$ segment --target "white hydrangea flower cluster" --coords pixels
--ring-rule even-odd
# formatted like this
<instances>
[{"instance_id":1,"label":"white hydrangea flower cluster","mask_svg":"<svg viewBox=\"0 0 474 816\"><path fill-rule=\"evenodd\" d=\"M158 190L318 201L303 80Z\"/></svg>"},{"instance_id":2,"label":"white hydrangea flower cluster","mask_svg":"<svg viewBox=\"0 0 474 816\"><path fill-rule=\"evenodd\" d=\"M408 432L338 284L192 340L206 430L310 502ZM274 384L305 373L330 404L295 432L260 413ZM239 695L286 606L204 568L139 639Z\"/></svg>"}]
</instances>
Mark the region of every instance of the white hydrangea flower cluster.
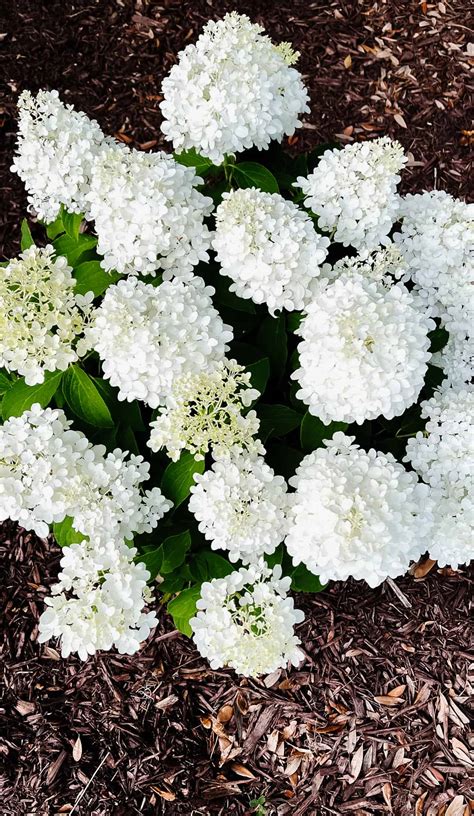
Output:
<instances>
[{"instance_id":1,"label":"white hydrangea flower cluster","mask_svg":"<svg viewBox=\"0 0 474 816\"><path fill-rule=\"evenodd\" d=\"M441 566L448 564L455 568L460 564L468 563L474 556L474 386L463 385L455 389L444 383L429 400L422 403L422 416L428 419L424 432L418 432L415 437L408 440L406 458L425 482L432 488L435 501L435 521L432 541L429 548L431 557L439 562Z\"/></svg>"},{"instance_id":2,"label":"white hydrangea flower cluster","mask_svg":"<svg viewBox=\"0 0 474 816\"><path fill-rule=\"evenodd\" d=\"M446 345L443 349L432 356L432 360L433 364L442 368L446 376L446 382L450 385L457 387L463 384L472 382L474 375L474 334L455 332L450 334Z\"/></svg>"},{"instance_id":3,"label":"white hydrangea flower cluster","mask_svg":"<svg viewBox=\"0 0 474 816\"><path fill-rule=\"evenodd\" d=\"M418 306L416 297L400 283L388 288L359 274L343 275L333 282L321 288L310 305L297 333L303 338L298 347L300 367L291 375L301 386L296 396L308 405L310 413L318 417L326 424L334 420L359 423L382 415L389 418L400 415L404 410L415 402L422 387L430 355L428 333L435 328L435 323Z\"/></svg>"},{"instance_id":4,"label":"white hydrangea flower cluster","mask_svg":"<svg viewBox=\"0 0 474 816\"><path fill-rule=\"evenodd\" d=\"M142 611L151 594L145 585L150 576L143 563L135 563L136 548L129 548L125 542L112 539L93 538L64 548L58 583L52 587L52 595L45 600L46 608L40 617L38 642L42 643L54 637L60 638L62 656L66 658L77 652L81 660L85 660L99 650L108 650L115 646L120 654L132 654L136 652L157 622L155 613Z\"/></svg>"},{"instance_id":5,"label":"white hydrangea flower cluster","mask_svg":"<svg viewBox=\"0 0 474 816\"><path fill-rule=\"evenodd\" d=\"M324 264L321 269L321 276L315 283L314 288L317 293L319 283L323 283L327 280L332 281L343 276L361 276L369 280L383 284L388 287L404 276L406 269L406 264L400 251L395 244L389 243L386 247L370 252L362 252L355 256L344 257L331 266L330 264Z\"/></svg>"},{"instance_id":6,"label":"white hydrangea flower cluster","mask_svg":"<svg viewBox=\"0 0 474 816\"><path fill-rule=\"evenodd\" d=\"M0 269L0 366L24 376L28 386L43 383L46 371L64 370L87 350L82 336L91 311L93 293L83 296L74 294L75 279L65 257L55 257L53 246L48 246L42 249L32 246Z\"/></svg>"},{"instance_id":7,"label":"white hydrangea flower cluster","mask_svg":"<svg viewBox=\"0 0 474 816\"><path fill-rule=\"evenodd\" d=\"M137 398L155 409L172 395L175 382L184 375L208 370L223 359L228 348L227 344L233 337L231 327L225 324L212 304L213 287L207 287L202 279L196 276L188 282L177 280L167 281L156 287L133 278L129 278L109 287L100 306L95 312L86 334L89 345L97 351L103 363L104 376L119 389L119 399L131 401Z\"/></svg>"},{"instance_id":8,"label":"white hydrangea flower cluster","mask_svg":"<svg viewBox=\"0 0 474 816\"><path fill-rule=\"evenodd\" d=\"M405 470L391 454L382 454L372 449L366 452L353 443L354 438L338 432L326 445L305 456L290 483L296 489L289 515L289 531L285 544L295 564L302 563L324 583L330 580L345 580L352 576L356 579L366 581L372 588L384 581L386 577L395 577L405 573L412 559L417 559L426 549L432 526L432 509L428 487L419 482L415 474Z\"/></svg>"},{"instance_id":9,"label":"white hydrangea flower cluster","mask_svg":"<svg viewBox=\"0 0 474 816\"><path fill-rule=\"evenodd\" d=\"M394 234L394 241L398 244L407 265L407 276L413 280L420 294L442 319L450 332L472 332L474 317L474 299L472 295L474 279L474 203L468 204L454 198L444 191L433 191L420 194L408 195L401 201L400 215L402 219L401 231Z\"/></svg>"},{"instance_id":10,"label":"white hydrangea flower cluster","mask_svg":"<svg viewBox=\"0 0 474 816\"><path fill-rule=\"evenodd\" d=\"M178 460L183 450L188 450L198 460L204 460L204 454L212 450L214 455L220 450L228 450L235 446L258 453L263 451L261 443L254 438L259 428L259 420L254 410L244 412L260 394L256 389L251 388L250 374L234 360L224 360L208 371L190 372L177 378L164 406L160 406L158 418L151 423L151 433L148 445L155 453L164 447L169 457L174 461Z\"/></svg>"},{"instance_id":11,"label":"white hydrangea flower cluster","mask_svg":"<svg viewBox=\"0 0 474 816\"><path fill-rule=\"evenodd\" d=\"M292 202L275 193L271 194L252 188L224 193L222 202L216 210L216 233L212 244L222 268L223 274L231 278L230 290L236 293L239 297L253 300L257 304L266 303L271 314L280 309L301 310L310 297L310 283L319 273L319 267L326 257L329 240L316 232L310 218Z\"/></svg>"},{"instance_id":12,"label":"white hydrangea flower cluster","mask_svg":"<svg viewBox=\"0 0 474 816\"><path fill-rule=\"evenodd\" d=\"M102 265L107 271L115 270L123 274L155 274L157 270L163 269L165 278L175 275L188 277L197 263L209 260L210 233L203 220L212 210L212 199L201 194L195 187L201 182L194 169L177 163L172 156L162 152L144 153L115 145L101 153L95 164L87 199L90 215L94 220L98 238L98 252L104 256Z\"/></svg>"},{"instance_id":13,"label":"white hydrangea flower cluster","mask_svg":"<svg viewBox=\"0 0 474 816\"><path fill-rule=\"evenodd\" d=\"M178 60L162 83L163 101L160 106L164 119L162 130L177 152L193 148L216 164L221 164L226 155L234 154L251 147L267 148L271 139L281 141L284 135L292 135L300 123L297 116L308 111L308 95L298 71L291 66L297 56L286 42L276 47L267 36L262 34L264 28L251 22L247 16L232 12L217 22L209 21L195 44L188 45L178 56Z\"/></svg>"},{"instance_id":14,"label":"white hydrangea flower cluster","mask_svg":"<svg viewBox=\"0 0 474 816\"><path fill-rule=\"evenodd\" d=\"M212 669L227 666L246 676L270 673L278 668L287 666L288 662L295 666L299 665L304 656L299 647L300 641L294 633L294 626L304 619L302 611L294 608L293 598L287 597L291 581L289 577L281 578L281 567L277 566L272 571L263 563L244 567L223 578L204 583L201 588L201 597L197 604L197 614L190 622L195 643L201 655L209 660Z\"/></svg>"},{"instance_id":15,"label":"white hydrangea flower cluster","mask_svg":"<svg viewBox=\"0 0 474 816\"><path fill-rule=\"evenodd\" d=\"M286 513L288 502L287 487L283 477L276 475L261 456L249 454L239 449L235 449L217 457L211 468L201 475L195 474L196 485L192 487L189 508L197 519L200 532L211 542L212 549L226 549L231 562L241 561L245 564L258 561L263 555L273 553L285 536L287 528Z\"/></svg>"},{"instance_id":16,"label":"white hydrangea flower cluster","mask_svg":"<svg viewBox=\"0 0 474 816\"><path fill-rule=\"evenodd\" d=\"M318 225L322 230L331 232L335 240L346 246L350 245L360 250L372 250L380 243L384 244L398 214L399 200L396 190L400 178L399 174L406 161L402 146L388 137L382 137L370 141L348 145L341 150L326 150L313 172L307 177L299 177L295 185L301 188L305 196L305 203L318 217Z\"/></svg>"},{"instance_id":17,"label":"white hydrangea flower cluster","mask_svg":"<svg viewBox=\"0 0 474 816\"><path fill-rule=\"evenodd\" d=\"M133 456L127 461L123 452L118 449L108 454L103 446L90 444L85 435L72 429L62 410L42 409L38 403L19 417L12 417L0 427L0 522L10 518L45 538L49 533L49 525L71 516L75 530L91 538L104 534L121 538L131 537L134 532L150 532L171 505L158 488L142 493L140 485L149 477L149 464L140 456Z\"/></svg>"},{"instance_id":18,"label":"white hydrangea flower cluster","mask_svg":"<svg viewBox=\"0 0 474 816\"><path fill-rule=\"evenodd\" d=\"M86 213L88 209L86 197L89 190L93 164L105 146L113 140L104 136L97 122L91 120L82 112L75 111L72 105L65 105L60 101L58 92L41 90L34 98L29 91L24 91L18 99L19 123L17 150L11 169L19 175L27 190L29 203L40 219L51 222L57 218L62 204L71 213Z\"/></svg>"}]
</instances>

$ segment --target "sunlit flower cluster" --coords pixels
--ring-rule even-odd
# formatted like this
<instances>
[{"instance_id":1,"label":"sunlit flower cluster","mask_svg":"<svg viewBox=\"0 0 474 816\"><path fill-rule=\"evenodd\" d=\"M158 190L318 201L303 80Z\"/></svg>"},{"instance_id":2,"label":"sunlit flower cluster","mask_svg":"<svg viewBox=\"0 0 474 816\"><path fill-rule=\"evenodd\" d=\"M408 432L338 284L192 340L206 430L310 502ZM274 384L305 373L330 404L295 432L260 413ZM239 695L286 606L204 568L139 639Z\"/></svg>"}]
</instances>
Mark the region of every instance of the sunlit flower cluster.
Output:
<instances>
[{"instance_id":1,"label":"sunlit flower cluster","mask_svg":"<svg viewBox=\"0 0 474 816\"><path fill-rule=\"evenodd\" d=\"M164 277L189 275L196 264L209 259L210 234L202 219L212 210L212 200L195 189L199 181L193 168L185 167L163 152L149 154L124 148L120 149L115 145L102 152L94 167L90 191L87 195L88 206L98 237L98 252L104 256L102 264L106 270L115 270L121 273L154 274L160 269L164 270Z\"/></svg>"},{"instance_id":2,"label":"sunlit flower cluster","mask_svg":"<svg viewBox=\"0 0 474 816\"><path fill-rule=\"evenodd\" d=\"M434 527L429 549L431 557L437 560L441 566L448 564L455 568L460 564L468 563L474 556L474 435L473 431L474 417L474 387L465 385L456 389L443 384L429 401L422 403L422 416L428 419L424 432L418 432L416 436L408 440L406 459L431 488L435 502Z\"/></svg>"},{"instance_id":3,"label":"sunlit flower cluster","mask_svg":"<svg viewBox=\"0 0 474 816\"><path fill-rule=\"evenodd\" d=\"M271 194L253 188L224 193L222 202L216 210L216 232L213 243L223 273L232 279L230 289L240 297L252 299L256 303L266 303L271 314L280 309L301 310L310 297L310 283L319 273L319 267L326 257L329 240L316 232L310 218L293 203L284 199L278 194Z\"/></svg>"},{"instance_id":4,"label":"sunlit flower cluster","mask_svg":"<svg viewBox=\"0 0 474 816\"><path fill-rule=\"evenodd\" d=\"M81 296L74 294L75 281L66 259L61 256L55 257L52 245L42 249L32 246L15 259L11 260L6 267L0 269L0 366L24 376L27 384L32 385L44 382L45 371L64 370L87 350L82 336L90 312L93 295Z\"/></svg>"},{"instance_id":5,"label":"sunlit flower cluster","mask_svg":"<svg viewBox=\"0 0 474 816\"><path fill-rule=\"evenodd\" d=\"M301 386L296 396L309 406L309 411L327 424L334 420L359 423L380 416L391 418L398 415L415 402L422 387L430 356L428 332L435 328L435 322L418 308L416 299L401 283L388 288L359 274L343 275L317 292L297 332L303 338L298 347L300 367L291 375Z\"/></svg>"},{"instance_id":6,"label":"sunlit flower cluster","mask_svg":"<svg viewBox=\"0 0 474 816\"><path fill-rule=\"evenodd\" d=\"M417 559L426 549L432 527L432 510L428 487L419 482L415 474L406 471L391 454L382 454L372 449L366 452L353 444L354 438L338 432L325 446L304 457L290 483L296 490L290 512L290 523L286 546L296 565L302 563L324 583L330 580L345 580L351 576L365 580L371 586L376 586L388 577L395 577L406 572L411 559Z\"/></svg>"},{"instance_id":7,"label":"sunlit flower cluster","mask_svg":"<svg viewBox=\"0 0 474 816\"><path fill-rule=\"evenodd\" d=\"M241 561L245 563L256 562L263 555L273 553L286 534L287 487L284 478L276 475L261 456L251 455L237 449L221 455L203 475L195 474L196 486L192 487L189 508L199 523L199 529L211 543L212 549L226 549L231 562Z\"/></svg>"},{"instance_id":8,"label":"sunlit flower cluster","mask_svg":"<svg viewBox=\"0 0 474 816\"><path fill-rule=\"evenodd\" d=\"M299 177L297 183L305 195L305 203L318 217L318 225L322 230L331 232L335 240L346 246L350 245L361 250L371 250L381 243L385 243L389 232L397 218L399 202L396 190L400 178L399 174L406 161L400 144L385 136L374 140L345 146L342 150L326 150L313 172L307 178Z\"/></svg>"},{"instance_id":9,"label":"sunlit flower cluster","mask_svg":"<svg viewBox=\"0 0 474 816\"><path fill-rule=\"evenodd\" d=\"M474 375L474 333L460 332L455 332L450 334L447 342L444 348L432 356L432 362L443 369L447 383L456 387L466 383L472 382Z\"/></svg>"},{"instance_id":10,"label":"sunlit flower cluster","mask_svg":"<svg viewBox=\"0 0 474 816\"><path fill-rule=\"evenodd\" d=\"M89 118L82 112L75 111L72 105L65 105L60 101L58 92L41 90L34 98L29 91L23 91L18 101L19 123L17 150L12 167L25 184L30 205L40 218L48 222L55 221L62 205L71 213L86 213L88 209L86 198L88 192L94 163L104 147L113 140L105 137L97 123Z\"/></svg>"},{"instance_id":11,"label":"sunlit flower cluster","mask_svg":"<svg viewBox=\"0 0 474 816\"><path fill-rule=\"evenodd\" d=\"M275 567L272 571L261 564L242 568L223 578L213 580L202 585L200 599L197 603L197 614L190 622L195 643L201 654L208 659L213 670L227 665L246 677L269 673L280 667L286 667L289 662L293 665L298 665L304 656L299 647L300 641L294 633L294 626L303 620L304 614L294 607L293 599L287 596L290 585L290 577L281 577L281 567Z\"/></svg>"},{"instance_id":12,"label":"sunlit flower cluster","mask_svg":"<svg viewBox=\"0 0 474 816\"><path fill-rule=\"evenodd\" d=\"M226 155L236 153L251 147L266 148L272 139L280 141L284 135L291 135L300 124L298 118L301 113L308 112L308 95L298 71L290 65L296 60L296 55L287 42L276 47L263 32L262 27L252 23L246 16L232 12L217 22L209 21L195 44L188 45L178 56L178 60L162 83L164 99L160 106L164 119L162 130L177 152L193 149L220 165Z\"/></svg>"},{"instance_id":13,"label":"sunlit flower cluster","mask_svg":"<svg viewBox=\"0 0 474 816\"><path fill-rule=\"evenodd\" d=\"M52 595L45 600L46 608L39 620L39 643L44 642L55 636L60 639L62 656L66 658L77 652L80 659L85 660L99 650L110 650L113 646L122 654L134 654L157 623L155 612L144 612L144 604L152 598L145 585L150 576L143 563L135 562L136 549L128 547L125 542L108 537L103 539L93 538L64 548L58 582L52 588Z\"/></svg>"},{"instance_id":14,"label":"sunlit flower cluster","mask_svg":"<svg viewBox=\"0 0 474 816\"><path fill-rule=\"evenodd\" d=\"M183 450L188 450L198 460L204 459L204 454L212 450L215 455L219 450L227 451L236 445L249 451L262 452L261 443L254 438L259 428L259 422L255 411L247 409L260 393L251 387L250 374L233 360L224 360L208 371L190 372L178 377L175 381L172 391L166 400L166 405L159 407L157 419L151 423L151 433L148 445L155 453L164 447L169 457L176 462Z\"/></svg>"},{"instance_id":15,"label":"sunlit flower cluster","mask_svg":"<svg viewBox=\"0 0 474 816\"><path fill-rule=\"evenodd\" d=\"M194 277L187 283L177 280L164 282L158 288L133 278L129 278L109 287L100 306L96 311L87 334L88 341L98 353L103 363L104 376L119 389L119 399L126 400L140 399L155 409L172 395L175 382L184 375L202 372L222 360L228 348L227 344L232 338L231 328L225 324L212 304L213 287L206 287L202 278Z\"/></svg>"}]
</instances>

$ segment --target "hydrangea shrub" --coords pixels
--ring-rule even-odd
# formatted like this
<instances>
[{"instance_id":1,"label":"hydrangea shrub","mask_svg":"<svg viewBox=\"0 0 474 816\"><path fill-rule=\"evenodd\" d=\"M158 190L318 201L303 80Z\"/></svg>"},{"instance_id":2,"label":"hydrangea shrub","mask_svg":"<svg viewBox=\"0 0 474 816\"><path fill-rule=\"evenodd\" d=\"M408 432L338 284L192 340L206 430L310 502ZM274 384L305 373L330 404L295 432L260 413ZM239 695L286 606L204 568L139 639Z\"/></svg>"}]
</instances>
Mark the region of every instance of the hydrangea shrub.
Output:
<instances>
[{"instance_id":1,"label":"hydrangea shrub","mask_svg":"<svg viewBox=\"0 0 474 816\"><path fill-rule=\"evenodd\" d=\"M85 115L62 103L56 91L20 95L18 145L12 169L23 180L36 225L21 224L21 254L0 266L0 520L11 519L44 537L52 532L63 551L61 569L39 623L40 642L58 637L64 657L76 652L82 660L104 648L133 654L157 624L156 605L163 602L181 631L191 637L213 668L228 666L250 677L300 662L304 656L295 626L304 619L290 592L320 592L329 580L364 579L371 587L403 574L424 552L455 569L473 557L473 349L474 207L439 191L403 197L396 191L406 160L401 145L385 137L347 146L327 145L294 158L278 144L296 130L308 108L308 96L289 43L275 44L246 17L233 13L206 25L199 39L182 52L163 85L163 131L176 152L143 153L115 142Z\"/></svg>"}]
</instances>

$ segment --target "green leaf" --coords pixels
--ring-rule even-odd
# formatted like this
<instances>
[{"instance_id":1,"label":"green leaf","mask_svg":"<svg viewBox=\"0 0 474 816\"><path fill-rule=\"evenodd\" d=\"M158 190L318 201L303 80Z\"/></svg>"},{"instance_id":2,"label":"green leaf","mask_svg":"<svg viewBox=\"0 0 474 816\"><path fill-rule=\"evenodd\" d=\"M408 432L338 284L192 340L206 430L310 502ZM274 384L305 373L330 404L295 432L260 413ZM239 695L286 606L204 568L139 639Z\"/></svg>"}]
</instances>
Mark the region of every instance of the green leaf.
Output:
<instances>
[{"instance_id":1,"label":"green leaf","mask_svg":"<svg viewBox=\"0 0 474 816\"><path fill-rule=\"evenodd\" d=\"M289 331L293 333L296 332L300 325L304 316L302 312L295 311L288 314L287 319L287 326Z\"/></svg>"},{"instance_id":2,"label":"green leaf","mask_svg":"<svg viewBox=\"0 0 474 816\"><path fill-rule=\"evenodd\" d=\"M233 177L240 188L249 188L254 187L269 193L279 193L279 188L278 183L275 177L267 168L260 164L255 162L242 162L233 166Z\"/></svg>"},{"instance_id":3,"label":"green leaf","mask_svg":"<svg viewBox=\"0 0 474 816\"><path fill-rule=\"evenodd\" d=\"M160 570L161 574L167 574L172 572L184 563L186 554L191 547L192 542L189 530L166 538L161 545L163 556L162 564Z\"/></svg>"},{"instance_id":4,"label":"green leaf","mask_svg":"<svg viewBox=\"0 0 474 816\"><path fill-rule=\"evenodd\" d=\"M203 474L205 466L204 461L195 461L193 455L186 451L181 454L180 459L176 462L171 462L167 467L164 472L161 483L161 489L165 496L172 501L175 508L189 497L190 489L194 483L194 473Z\"/></svg>"},{"instance_id":5,"label":"green leaf","mask_svg":"<svg viewBox=\"0 0 474 816\"><path fill-rule=\"evenodd\" d=\"M189 150L178 154L174 153L174 157L177 162L188 167L194 167L198 176L204 177L214 166L213 164L209 159L198 154L194 148Z\"/></svg>"},{"instance_id":6,"label":"green leaf","mask_svg":"<svg viewBox=\"0 0 474 816\"><path fill-rule=\"evenodd\" d=\"M102 295L110 285L117 282L121 276L114 272L110 273L105 271L97 260L83 262L74 268L74 276L76 283L74 290L76 294L84 295L91 290L95 297Z\"/></svg>"},{"instance_id":7,"label":"green leaf","mask_svg":"<svg viewBox=\"0 0 474 816\"><path fill-rule=\"evenodd\" d=\"M57 523L53 523L52 530L53 535L57 543L61 547L69 546L74 543L78 543L88 538L87 536L75 530L73 524L74 519L68 516L66 516L62 522Z\"/></svg>"},{"instance_id":8,"label":"green leaf","mask_svg":"<svg viewBox=\"0 0 474 816\"><path fill-rule=\"evenodd\" d=\"M62 214L62 222L65 230L67 234L73 241L77 242L79 238L80 232L80 227L84 218L83 214L70 213L63 209Z\"/></svg>"},{"instance_id":9,"label":"green leaf","mask_svg":"<svg viewBox=\"0 0 474 816\"><path fill-rule=\"evenodd\" d=\"M158 587L159 589L164 595L173 595L176 593L181 591L187 582L185 577L179 572L177 573L172 573L167 575L162 582L161 581Z\"/></svg>"},{"instance_id":10,"label":"green leaf","mask_svg":"<svg viewBox=\"0 0 474 816\"><path fill-rule=\"evenodd\" d=\"M34 241L32 237L29 225L26 219L24 218L21 223L21 236L20 247L22 252L34 245Z\"/></svg>"},{"instance_id":11,"label":"green leaf","mask_svg":"<svg viewBox=\"0 0 474 816\"><path fill-rule=\"evenodd\" d=\"M41 384L30 386L26 385L24 378L17 379L12 386L5 394L2 404L2 414L4 421L13 416L20 416L24 411L29 410L34 403L38 403L44 408L48 406L60 384L63 374L60 370L53 372L46 372L44 382Z\"/></svg>"},{"instance_id":12,"label":"green leaf","mask_svg":"<svg viewBox=\"0 0 474 816\"><path fill-rule=\"evenodd\" d=\"M266 357L253 363L247 364L246 369L250 374L251 386L259 391L262 396L265 391L270 374L270 364L268 358Z\"/></svg>"},{"instance_id":13,"label":"green leaf","mask_svg":"<svg viewBox=\"0 0 474 816\"><path fill-rule=\"evenodd\" d=\"M139 455L140 453L139 447L133 429L127 425L123 426L120 422L115 431L116 446L120 447L122 451L127 451L132 454Z\"/></svg>"},{"instance_id":14,"label":"green leaf","mask_svg":"<svg viewBox=\"0 0 474 816\"><path fill-rule=\"evenodd\" d=\"M284 436L299 427L302 420L301 414L285 405L273 404L275 405L259 404L257 408L257 413L260 420L260 432L259 434L264 441L270 437L279 437Z\"/></svg>"},{"instance_id":15,"label":"green leaf","mask_svg":"<svg viewBox=\"0 0 474 816\"><path fill-rule=\"evenodd\" d=\"M200 585L196 585L184 590L175 598L167 604L167 610L172 617L175 625L178 630L189 637L192 637L192 630L189 624L190 619L196 615L196 605L201 595L201 590Z\"/></svg>"},{"instance_id":16,"label":"green leaf","mask_svg":"<svg viewBox=\"0 0 474 816\"><path fill-rule=\"evenodd\" d=\"M449 334L447 330L443 327L439 327L433 331L428 334L431 343L429 351L433 354L442 350L445 346L449 338Z\"/></svg>"},{"instance_id":17,"label":"green leaf","mask_svg":"<svg viewBox=\"0 0 474 816\"><path fill-rule=\"evenodd\" d=\"M90 377L107 405L113 417L124 426L128 426L134 431L140 432L145 431L145 427L142 417L139 403L135 400L131 402L118 399L118 389L102 378Z\"/></svg>"},{"instance_id":18,"label":"green leaf","mask_svg":"<svg viewBox=\"0 0 474 816\"><path fill-rule=\"evenodd\" d=\"M72 267L76 266L83 255L87 252L95 247L98 239L91 235L85 234L81 234L76 242L73 238L66 234L62 234L52 242L57 254L65 256Z\"/></svg>"},{"instance_id":19,"label":"green leaf","mask_svg":"<svg viewBox=\"0 0 474 816\"><path fill-rule=\"evenodd\" d=\"M282 376L285 370L288 354L287 338L285 320L285 316L281 314L277 317L273 317L269 316L265 318L257 335L257 344L265 353L269 358L271 370L274 375L278 377Z\"/></svg>"},{"instance_id":20,"label":"green leaf","mask_svg":"<svg viewBox=\"0 0 474 816\"><path fill-rule=\"evenodd\" d=\"M65 372L62 383L62 389L64 397L70 409L81 419L89 424L99 428L113 428L114 424L110 411L95 384L86 372L74 363Z\"/></svg>"},{"instance_id":21,"label":"green leaf","mask_svg":"<svg viewBox=\"0 0 474 816\"><path fill-rule=\"evenodd\" d=\"M8 373L4 369L0 369L0 395L3 394L11 388L13 384L13 380L10 377Z\"/></svg>"},{"instance_id":22,"label":"green leaf","mask_svg":"<svg viewBox=\"0 0 474 816\"><path fill-rule=\"evenodd\" d=\"M267 454L266 458L268 463L274 470L278 474L284 476L286 480L290 479L295 473L300 464L304 454L302 451L280 442L274 442L270 441L267 450Z\"/></svg>"},{"instance_id":23,"label":"green leaf","mask_svg":"<svg viewBox=\"0 0 474 816\"><path fill-rule=\"evenodd\" d=\"M135 561L143 562L150 574L150 580L154 580L160 572L163 559L163 552L161 546L157 548L140 554L135 557Z\"/></svg>"},{"instance_id":24,"label":"green leaf","mask_svg":"<svg viewBox=\"0 0 474 816\"><path fill-rule=\"evenodd\" d=\"M202 550L196 554L189 566L193 580L200 582L208 581L214 578L221 578L227 576L236 569L229 562L229 561L220 555L210 550Z\"/></svg>"},{"instance_id":25,"label":"green leaf","mask_svg":"<svg viewBox=\"0 0 474 816\"><path fill-rule=\"evenodd\" d=\"M304 451L310 452L323 445L323 440L330 440L337 431L341 431L345 432L348 428L348 424L343 422L332 422L326 425L318 418L306 412L301 423L300 436L301 445Z\"/></svg>"},{"instance_id":26,"label":"green leaf","mask_svg":"<svg viewBox=\"0 0 474 816\"><path fill-rule=\"evenodd\" d=\"M46 233L49 239L52 240L56 239L60 234L64 233L65 229L63 224L61 212L54 221L45 225Z\"/></svg>"},{"instance_id":27,"label":"green leaf","mask_svg":"<svg viewBox=\"0 0 474 816\"><path fill-rule=\"evenodd\" d=\"M326 585L321 584L319 577L310 572L303 564L301 564L291 572L291 577L292 581L291 586L292 591L316 593L322 591Z\"/></svg>"}]
</instances>

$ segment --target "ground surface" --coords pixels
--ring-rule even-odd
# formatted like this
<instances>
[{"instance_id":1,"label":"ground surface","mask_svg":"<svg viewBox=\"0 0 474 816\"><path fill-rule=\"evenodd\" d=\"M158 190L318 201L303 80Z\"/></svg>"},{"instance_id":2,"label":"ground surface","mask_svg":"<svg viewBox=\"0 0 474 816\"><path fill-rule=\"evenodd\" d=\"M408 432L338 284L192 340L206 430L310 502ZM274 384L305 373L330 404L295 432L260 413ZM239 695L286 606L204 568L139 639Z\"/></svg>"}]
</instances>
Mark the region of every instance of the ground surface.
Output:
<instances>
[{"instance_id":1,"label":"ground surface","mask_svg":"<svg viewBox=\"0 0 474 816\"><path fill-rule=\"evenodd\" d=\"M392 814L399 816L467 816L470 811L469 773L474 769L468 741L469 651L469 609L474 573L429 572L424 578L407 577L396 582L402 594L389 585L374 591L358 584L334 585L317 597L298 599L308 616L300 631L308 658L301 670L255 682L240 681L230 672L210 672L188 642L174 634L167 618L138 657L103 655L83 665L73 658L63 662L54 649L36 644L36 626L43 598L56 574L59 554L55 547L5 525L0 533L1 655L3 701L0 705L0 816L49 816L62 813L83 816L131 816L135 814L248 814L251 800L263 796L266 803L258 815ZM65 98L98 119L104 129L143 149L161 147L158 107L161 77L206 20L234 7L261 21L276 39L290 39L302 53L301 66L312 92L312 113L291 149L305 148L335 137L347 141L387 133L400 139L412 156L404 190L440 187L472 199L472 106L468 73L474 49L468 46L470 23L464 1L430 3L401 0L371 2L199 0L182 2L12 0L0 10L1 93L0 98L0 254L17 250L18 222L26 204L21 186L8 170L14 145L15 99L22 88L57 87Z\"/></svg>"}]
</instances>

